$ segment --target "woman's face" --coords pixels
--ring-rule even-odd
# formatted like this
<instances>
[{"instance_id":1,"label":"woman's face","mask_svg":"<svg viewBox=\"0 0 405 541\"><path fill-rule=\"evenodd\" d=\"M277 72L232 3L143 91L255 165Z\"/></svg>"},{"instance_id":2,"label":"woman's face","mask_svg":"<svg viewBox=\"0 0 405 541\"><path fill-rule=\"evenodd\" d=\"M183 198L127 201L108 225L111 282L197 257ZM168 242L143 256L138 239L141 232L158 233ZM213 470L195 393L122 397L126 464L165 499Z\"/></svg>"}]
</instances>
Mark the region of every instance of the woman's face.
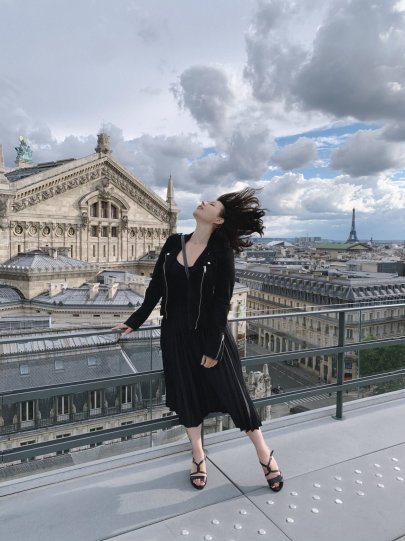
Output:
<instances>
[{"instance_id":1,"label":"woman's face","mask_svg":"<svg viewBox=\"0 0 405 541\"><path fill-rule=\"evenodd\" d=\"M216 200L211 201L202 201L196 208L193 213L193 215L197 221L198 220L215 225L220 225L225 221L221 215L223 213L224 207L220 201Z\"/></svg>"}]
</instances>

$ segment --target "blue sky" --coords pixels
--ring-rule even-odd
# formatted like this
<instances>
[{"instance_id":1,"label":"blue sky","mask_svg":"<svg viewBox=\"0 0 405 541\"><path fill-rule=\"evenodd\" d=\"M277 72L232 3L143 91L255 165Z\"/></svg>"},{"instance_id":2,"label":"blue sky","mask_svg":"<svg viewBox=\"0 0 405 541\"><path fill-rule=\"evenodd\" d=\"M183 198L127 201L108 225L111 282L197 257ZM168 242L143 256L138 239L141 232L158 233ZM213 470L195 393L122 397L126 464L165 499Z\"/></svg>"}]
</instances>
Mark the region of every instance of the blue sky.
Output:
<instances>
[{"instance_id":1,"label":"blue sky","mask_svg":"<svg viewBox=\"0 0 405 541\"><path fill-rule=\"evenodd\" d=\"M32 2L0 0L2 19L2 68L0 76L0 137L7 168L13 168L19 133L24 135L33 149L35 163L93 154L101 125L110 133L114 157L163 198L170 173L174 181L176 201L180 209L178 230L189 231L193 228L192 212L198 202L247 185L262 187L261 198L269 212L265 218L267 237L319 236L339 240L346 240L353 206L356 210L360 238L405 239L405 80L405 0L325 0L319 3L308 0L175 0L119 0L82 0L78 3L59 0L37 0Z\"/></svg>"}]
</instances>

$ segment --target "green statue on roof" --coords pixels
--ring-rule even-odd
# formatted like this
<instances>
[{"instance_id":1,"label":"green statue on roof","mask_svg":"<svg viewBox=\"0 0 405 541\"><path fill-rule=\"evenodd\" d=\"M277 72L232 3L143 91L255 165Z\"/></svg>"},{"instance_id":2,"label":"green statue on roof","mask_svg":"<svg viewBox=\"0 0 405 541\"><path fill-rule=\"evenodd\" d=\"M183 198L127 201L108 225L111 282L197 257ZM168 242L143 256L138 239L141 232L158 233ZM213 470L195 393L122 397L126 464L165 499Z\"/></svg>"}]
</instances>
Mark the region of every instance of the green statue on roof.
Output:
<instances>
[{"instance_id":1,"label":"green statue on roof","mask_svg":"<svg viewBox=\"0 0 405 541\"><path fill-rule=\"evenodd\" d=\"M32 151L29 145L27 144L22 135L20 135L19 138L20 143L19 147L15 147L16 152L17 150L16 164L18 165L22 162L28 163L32 163Z\"/></svg>"}]
</instances>

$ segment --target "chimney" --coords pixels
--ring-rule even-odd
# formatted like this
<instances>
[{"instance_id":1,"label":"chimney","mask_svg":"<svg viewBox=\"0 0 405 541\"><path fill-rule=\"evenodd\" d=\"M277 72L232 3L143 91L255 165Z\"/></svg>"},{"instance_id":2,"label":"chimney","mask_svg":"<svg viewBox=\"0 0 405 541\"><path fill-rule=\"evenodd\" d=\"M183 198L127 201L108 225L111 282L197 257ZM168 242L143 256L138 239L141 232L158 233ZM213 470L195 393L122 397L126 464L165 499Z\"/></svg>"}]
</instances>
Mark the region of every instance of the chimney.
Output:
<instances>
[{"instance_id":1,"label":"chimney","mask_svg":"<svg viewBox=\"0 0 405 541\"><path fill-rule=\"evenodd\" d=\"M115 298L119 285L118 281L114 283L108 285L108 300L112 300Z\"/></svg>"},{"instance_id":2,"label":"chimney","mask_svg":"<svg viewBox=\"0 0 405 541\"><path fill-rule=\"evenodd\" d=\"M64 283L52 283L52 281L49 285L49 295L51 298L57 295L62 292L64 292L66 288L66 284Z\"/></svg>"},{"instance_id":3,"label":"chimney","mask_svg":"<svg viewBox=\"0 0 405 541\"><path fill-rule=\"evenodd\" d=\"M90 283L89 286L89 298L90 300L94 300L97 297L99 290L100 283L96 282L98 283Z\"/></svg>"}]
</instances>

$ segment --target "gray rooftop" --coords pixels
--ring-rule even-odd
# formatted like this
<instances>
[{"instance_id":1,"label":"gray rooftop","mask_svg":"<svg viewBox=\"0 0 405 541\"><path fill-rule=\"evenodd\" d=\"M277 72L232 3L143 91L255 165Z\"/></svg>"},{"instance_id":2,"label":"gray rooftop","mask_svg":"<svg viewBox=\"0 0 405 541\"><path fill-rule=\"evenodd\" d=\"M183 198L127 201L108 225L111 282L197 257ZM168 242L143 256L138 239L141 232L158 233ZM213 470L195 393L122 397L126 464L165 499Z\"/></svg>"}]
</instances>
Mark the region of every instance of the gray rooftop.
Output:
<instances>
[{"instance_id":1,"label":"gray rooftop","mask_svg":"<svg viewBox=\"0 0 405 541\"><path fill-rule=\"evenodd\" d=\"M131 305L135 307L141 304L144 298L128 288L123 289L119 288L113 298L109 298L109 290L108 286L100 285L93 299L89 297L89 285L84 285L79 288L67 288L52 297L47 294L42 294L35 297L35 301L51 304L57 304L61 302L65 305L87 305L126 306Z\"/></svg>"},{"instance_id":2,"label":"gray rooftop","mask_svg":"<svg viewBox=\"0 0 405 541\"><path fill-rule=\"evenodd\" d=\"M47 385L57 385L110 377L133 374L137 371L128 361L121 349L117 346L97 350L93 350L68 352L24 358L10 362L1 362L0 367L0 393L13 390L38 388ZM27 373L21 374L20 372L22 365Z\"/></svg>"},{"instance_id":3,"label":"gray rooftop","mask_svg":"<svg viewBox=\"0 0 405 541\"><path fill-rule=\"evenodd\" d=\"M4 174L10 182L14 182L21 179L35 175L54 168L69 162L74 161L74 158L57 161L42 163L28 167L15 169Z\"/></svg>"},{"instance_id":4,"label":"gray rooftop","mask_svg":"<svg viewBox=\"0 0 405 541\"><path fill-rule=\"evenodd\" d=\"M50 255L46 252L41 250L33 250L28 252L18 254L0 265L0 269L33 269L56 270L61 269L66 270L67 268L84 270L96 268L92 264L63 255L58 255L54 257Z\"/></svg>"},{"instance_id":5,"label":"gray rooftop","mask_svg":"<svg viewBox=\"0 0 405 541\"><path fill-rule=\"evenodd\" d=\"M0 304L17 302L21 300L23 298L21 294L15 289L9 286L1 285L0 286Z\"/></svg>"},{"instance_id":6,"label":"gray rooftop","mask_svg":"<svg viewBox=\"0 0 405 541\"><path fill-rule=\"evenodd\" d=\"M71 466L0 483L2 538L12 541L27 539L54 541L56 533L58 541L83 540L146 541L205 540L338 541L401 541L405 533L405 517L403 511L405 488L405 393L400 391L384 396L369 398L346 404L344 421L332 419L333 409L325 408L267 422L262 429L269 446L275 449L285 480L284 489L275 495L267 487L252 445L240 430L231 430L204 438L208 460L208 485L203 491L197 491L191 487L188 476L190 461L189 443L178 443L111 456L111 445L84 452L92 462L83 463L78 452L69 456Z\"/></svg>"}]
</instances>

